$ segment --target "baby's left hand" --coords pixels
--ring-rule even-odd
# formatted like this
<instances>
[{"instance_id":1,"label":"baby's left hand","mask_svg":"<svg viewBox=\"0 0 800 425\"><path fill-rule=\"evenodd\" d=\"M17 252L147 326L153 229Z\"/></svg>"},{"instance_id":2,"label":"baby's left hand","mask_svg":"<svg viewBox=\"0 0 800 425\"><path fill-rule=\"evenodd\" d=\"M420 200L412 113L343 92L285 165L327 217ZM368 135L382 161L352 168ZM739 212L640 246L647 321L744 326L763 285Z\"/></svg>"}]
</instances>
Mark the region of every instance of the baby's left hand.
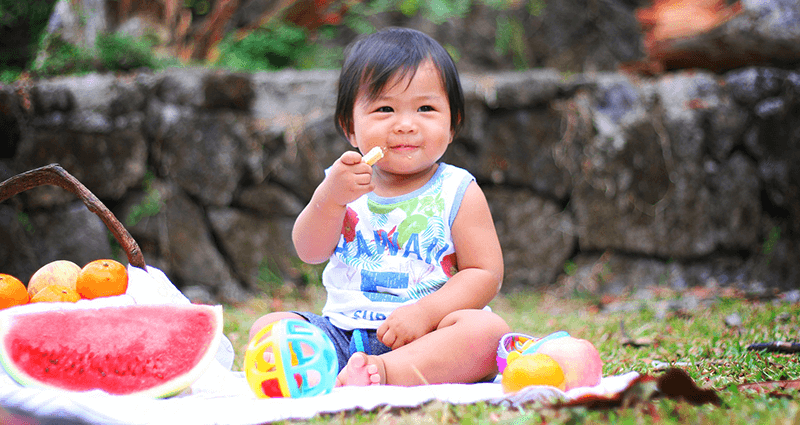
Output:
<instances>
[{"instance_id":1,"label":"baby's left hand","mask_svg":"<svg viewBox=\"0 0 800 425\"><path fill-rule=\"evenodd\" d=\"M402 306L394 310L384 322L377 330L376 334L379 340L394 350L419 338L435 329L437 325L430 319L425 310L416 303Z\"/></svg>"}]
</instances>

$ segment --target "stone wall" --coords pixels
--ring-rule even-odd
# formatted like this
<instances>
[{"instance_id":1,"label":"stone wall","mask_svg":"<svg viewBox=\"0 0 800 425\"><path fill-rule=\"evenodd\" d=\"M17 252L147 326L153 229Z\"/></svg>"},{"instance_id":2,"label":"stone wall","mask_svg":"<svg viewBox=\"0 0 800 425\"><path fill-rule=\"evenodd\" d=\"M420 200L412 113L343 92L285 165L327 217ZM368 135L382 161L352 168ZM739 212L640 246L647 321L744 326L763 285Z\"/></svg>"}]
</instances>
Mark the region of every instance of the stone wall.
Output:
<instances>
[{"instance_id":1,"label":"stone wall","mask_svg":"<svg viewBox=\"0 0 800 425\"><path fill-rule=\"evenodd\" d=\"M678 72L650 80L613 73L562 75L551 69L461 75L468 102L466 125L442 160L472 170L487 195L504 252L506 269L505 290L560 285L575 291L622 291L649 285L735 285L759 291L800 287L800 143L800 73L771 68L745 68L719 75L701 72ZM52 162L59 162L113 210L140 244L148 264L161 268L178 286L199 299L235 302L279 285L304 285L309 270L297 260L290 238L292 223L329 166L350 145L336 134L332 121L337 73L329 71L234 74L199 68L115 76L98 74L33 82L28 86L0 86L0 179ZM0 270L26 280L39 266L56 259L70 259L82 265L95 258L118 255L103 224L72 195L56 187L41 187L0 203Z\"/></svg>"}]
</instances>

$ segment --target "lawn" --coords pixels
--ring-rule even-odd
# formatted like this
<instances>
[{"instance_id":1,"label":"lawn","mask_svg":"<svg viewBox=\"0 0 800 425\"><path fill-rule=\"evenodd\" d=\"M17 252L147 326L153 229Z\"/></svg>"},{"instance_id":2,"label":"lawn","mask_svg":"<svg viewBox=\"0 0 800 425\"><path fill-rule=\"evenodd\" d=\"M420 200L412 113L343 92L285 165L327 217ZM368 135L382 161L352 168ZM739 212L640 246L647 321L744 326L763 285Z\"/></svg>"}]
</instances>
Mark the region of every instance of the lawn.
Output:
<instances>
[{"instance_id":1,"label":"lawn","mask_svg":"<svg viewBox=\"0 0 800 425\"><path fill-rule=\"evenodd\" d=\"M438 423L546 423L551 424L584 423L671 423L800 424L800 392L796 389L779 389L770 393L738 388L741 383L800 379L800 353L787 354L747 350L751 343L775 341L797 342L800 334L800 302L791 298L750 299L743 292L722 288L699 288L676 292L656 287L619 297L601 297L582 294L564 294L557 291L502 294L491 303L492 308L508 322L513 331L539 336L558 330L568 331L571 335L589 340L596 345L604 361L604 376L633 371L658 377L667 366L676 366L686 371L700 388L715 389L722 401L722 406L707 404L698 406L661 397L625 408L594 410L581 407L556 409L538 405L528 405L516 408L479 403L471 405L453 405L435 402L413 409L381 409L371 412L352 412L321 416L304 423ZM237 354L233 369L240 371L249 327L257 317L269 311L295 309L320 311L325 293L317 286L310 286L304 292L285 295L279 298L267 297L257 298L237 307L225 307L225 334L231 339Z\"/></svg>"}]
</instances>

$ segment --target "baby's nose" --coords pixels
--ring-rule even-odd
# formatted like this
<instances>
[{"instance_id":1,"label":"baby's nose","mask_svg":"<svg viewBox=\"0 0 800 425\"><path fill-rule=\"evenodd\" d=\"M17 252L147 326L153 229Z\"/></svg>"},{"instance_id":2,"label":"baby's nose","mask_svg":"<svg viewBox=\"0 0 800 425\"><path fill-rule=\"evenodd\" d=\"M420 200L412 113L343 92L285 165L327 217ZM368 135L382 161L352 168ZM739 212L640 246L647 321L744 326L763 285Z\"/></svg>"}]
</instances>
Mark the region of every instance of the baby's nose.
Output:
<instances>
[{"instance_id":1,"label":"baby's nose","mask_svg":"<svg viewBox=\"0 0 800 425\"><path fill-rule=\"evenodd\" d=\"M394 127L395 131L401 133L407 133L416 131L417 127L415 120L411 117L406 115L399 115Z\"/></svg>"}]
</instances>

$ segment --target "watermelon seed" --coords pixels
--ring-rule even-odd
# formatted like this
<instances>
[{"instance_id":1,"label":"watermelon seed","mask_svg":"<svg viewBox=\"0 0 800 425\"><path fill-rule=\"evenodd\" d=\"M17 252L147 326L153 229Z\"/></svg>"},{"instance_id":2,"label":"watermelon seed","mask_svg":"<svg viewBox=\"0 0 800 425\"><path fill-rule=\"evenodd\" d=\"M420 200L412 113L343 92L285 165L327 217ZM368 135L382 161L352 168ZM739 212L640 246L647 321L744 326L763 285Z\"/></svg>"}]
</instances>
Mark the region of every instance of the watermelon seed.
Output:
<instances>
[{"instance_id":1,"label":"watermelon seed","mask_svg":"<svg viewBox=\"0 0 800 425\"><path fill-rule=\"evenodd\" d=\"M82 366L79 370L80 375L81 374L84 373L84 369Z\"/></svg>"},{"instance_id":2,"label":"watermelon seed","mask_svg":"<svg viewBox=\"0 0 800 425\"><path fill-rule=\"evenodd\" d=\"M165 378L164 377L163 374L159 373L157 373L156 376L161 379Z\"/></svg>"},{"instance_id":3,"label":"watermelon seed","mask_svg":"<svg viewBox=\"0 0 800 425\"><path fill-rule=\"evenodd\" d=\"M49 373L49 367L47 367L44 369L45 373Z\"/></svg>"},{"instance_id":4,"label":"watermelon seed","mask_svg":"<svg viewBox=\"0 0 800 425\"><path fill-rule=\"evenodd\" d=\"M106 374L104 371L100 370L100 374L103 378L104 376L105 378Z\"/></svg>"},{"instance_id":5,"label":"watermelon seed","mask_svg":"<svg viewBox=\"0 0 800 425\"><path fill-rule=\"evenodd\" d=\"M57 365L58 363L58 359L51 359L48 361L52 364Z\"/></svg>"}]
</instances>

